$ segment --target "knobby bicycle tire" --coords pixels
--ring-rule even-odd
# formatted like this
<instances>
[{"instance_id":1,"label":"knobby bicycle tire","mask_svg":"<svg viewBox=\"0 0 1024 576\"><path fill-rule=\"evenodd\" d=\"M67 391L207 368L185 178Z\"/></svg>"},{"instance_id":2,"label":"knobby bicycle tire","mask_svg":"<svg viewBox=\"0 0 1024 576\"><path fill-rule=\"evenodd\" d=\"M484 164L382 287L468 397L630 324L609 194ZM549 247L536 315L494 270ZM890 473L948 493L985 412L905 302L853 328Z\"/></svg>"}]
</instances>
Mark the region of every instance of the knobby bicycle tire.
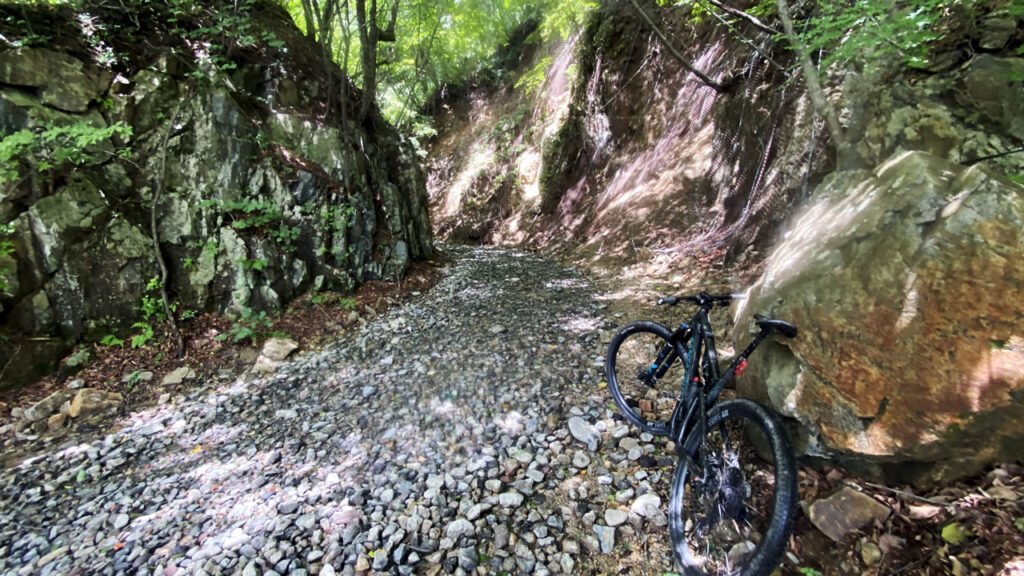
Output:
<instances>
[{"instance_id":1,"label":"knobby bicycle tire","mask_svg":"<svg viewBox=\"0 0 1024 576\"><path fill-rule=\"evenodd\" d=\"M674 473L669 503L669 528L675 562L686 576L722 575L768 576L778 565L786 547L792 526L797 498L795 459L786 434L775 416L761 405L746 399L734 399L719 404L708 412L706 434L700 440L702 450L708 450L717 462L699 471L699 464L689 458L680 458ZM771 466L756 455L758 449L773 460ZM689 448L698 439L687 438L686 444ZM722 447L717 446L716 436L721 439Z\"/></svg>"},{"instance_id":2,"label":"knobby bicycle tire","mask_svg":"<svg viewBox=\"0 0 1024 576\"><path fill-rule=\"evenodd\" d=\"M656 360L659 352L668 346L672 331L664 325L648 321L638 321L626 325L610 340L605 364L606 380L614 400L625 418L643 431L657 435L666 435L671 414L677 401L685 370L683 361L679 358L677 350L668 358L661 379L643 375Z\"/></svg>"}]
</instances>

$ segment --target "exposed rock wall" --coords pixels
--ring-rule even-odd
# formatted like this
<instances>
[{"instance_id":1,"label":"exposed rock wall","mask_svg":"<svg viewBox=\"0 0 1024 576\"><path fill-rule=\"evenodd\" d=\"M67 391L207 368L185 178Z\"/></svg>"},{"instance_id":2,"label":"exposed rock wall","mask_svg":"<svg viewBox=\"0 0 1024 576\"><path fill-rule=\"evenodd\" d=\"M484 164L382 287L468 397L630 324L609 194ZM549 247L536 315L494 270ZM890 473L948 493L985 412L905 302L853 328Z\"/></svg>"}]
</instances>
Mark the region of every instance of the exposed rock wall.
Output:
<instances>
[{"instance_id":1,"label":"exposed rock wall","mask_svg":"<svg viewBox=\"0 0 1024 576\"><path fill-rule=\"evenodd\" d=\"M159 275L150 232L149 203L161 178L164 192L157 207L160 245L171 269L168 289L180 309L237 313L245 308L275 312L310 288L348 291L364 280L400 277L411 260L431 256L432 244L425 185L413 148L376 114L362 125L353 120L359 94L335 66L326 67L315 44L301 35L278 5L269 3L255 12L256 25L275 34L281 46L265 45L233 56L233 67L195 63L176 45L159 46L107 70L79 52L58 46L0 50L0 137L27 128L88 122L100 128L122 122L132 127L132 136L100 142L87 148L90 160L79 167L28 174L0 187L0 223L14 224L11 287L1 296L3 331L12 341L0 348L0 367L15 357L0 386L27 383L47 369L79 338L125 333L139 317L138 306L150 280ZM131 158L123 161L112 152L130 147ZM167 41L154 31L149 43Z\"/></svg>"},{"instance_id":2,"label":"exposed rock wall","mask_svg":"<svg viewBox=\"0 0 1024 576\"><path fill-rule=\"evenodd\" d=\"M872 171L835 172L815 191L815 197L768 260L766 270L737 311L736 346L753 335L752 312L764 313L796 323L802 332L794 341L778 337L758 351L750 375L740 379L740 392L758 398L800 423L804 436L799 445L806 453L835 458L862 472L891 480L924 484L944 482L975 473L989 463L1024 458L1024 267L1024 189L988 169L963 167L924 153L899 153Z\"/></svg>"},{"instance_id":3,"label":"exposed rock wall","mask_svg":"<svg viewBox=\"0 0 1024 576\"><path fill-rule=\"evenodd\" d=\"M510 86L472 91L439 110L440 135L433 143L429 187L440 234L461 239L571 247L576 257L612 264L626 264L653 257L679 263L693 257L759 262L788 218L835 166L834 152L823 123L811 109L790 48L746 22L733 23L733 31L706 14L696 23L685 9L641 3L679 51L707 75L729 85L722 93L704 85L674 59L627 2L602 2L578 37L541 49L510 74ZM823 71L827 92L857 153L852 162L869 170L899 150L919 150L964 163L1020 148L1019 58L1014 55L1023 38L1016 19L1002 15L996 2L963 16L933 51L933 63L925 70L907 68L899 62L874 62L869 71L838 67ZM532 66L546 62L546 76L534 94L510 87L530 74ZM1024 153L989 159L985 164L1010 174L1024 172Z\"/></svg>"},{"instance_id":4,"label":"exposed rock wall","mask_svg":"<svg viewBox=\"0 0 1024 576\"><path fill-rule=\"evenodd\" d=\"M633 263L661 251L671 260L706 251L744 251L751 243L768 240L786 212L774 209L794 202L831 166L826 144L810 111L802 104L803 89L790 75L709 20L695 26L684 11L647 6L663 28L673 30L673 44L710 76L728 81L730 89L720 94L686 71L669 54L627 3L603 2L576 38L540 50L536 58L515 73L526 76L534 63L548 61L545 80L535 94L514 99L505 91L494 91L451 104L452 118L473 118L464 125L442 113L442 132L434 146L431 192L441 233L459 237L474 236L480 240L574 247L576 256L612 263ZM789 63L792 54L763 35L750 34L776 62ZM505 145L498 137L510 123L516 127ZM472 198L461 208L453 196Z\"/></svg>"}]
</instances>

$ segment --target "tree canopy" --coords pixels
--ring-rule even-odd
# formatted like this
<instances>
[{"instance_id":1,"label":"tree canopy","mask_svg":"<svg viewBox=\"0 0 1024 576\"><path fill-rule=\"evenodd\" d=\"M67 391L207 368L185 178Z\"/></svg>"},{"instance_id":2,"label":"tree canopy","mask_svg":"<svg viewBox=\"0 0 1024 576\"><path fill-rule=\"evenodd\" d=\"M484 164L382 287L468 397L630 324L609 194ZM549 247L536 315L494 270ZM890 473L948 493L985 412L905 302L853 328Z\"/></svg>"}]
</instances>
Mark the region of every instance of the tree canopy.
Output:
<instances>
[{"instance_id":1,"label":"tree canopy","mask_svg":"<svg viewBox=\"0 0 1024 576\"><path fill-rule=\"evenodd\" d=\"M320 43L323 48L368 94L367 102L376 100L386 118L403 128L411 128L420 133L431 131L428 122L418 114L429 95L447 85L460 83L483 70L493 68L496 55L522 30L536 26L528 41L565 37L582 22L583 14L597 3L586 0L347 0L282 0L299 27Z\"/></svg>"}]
</instances>

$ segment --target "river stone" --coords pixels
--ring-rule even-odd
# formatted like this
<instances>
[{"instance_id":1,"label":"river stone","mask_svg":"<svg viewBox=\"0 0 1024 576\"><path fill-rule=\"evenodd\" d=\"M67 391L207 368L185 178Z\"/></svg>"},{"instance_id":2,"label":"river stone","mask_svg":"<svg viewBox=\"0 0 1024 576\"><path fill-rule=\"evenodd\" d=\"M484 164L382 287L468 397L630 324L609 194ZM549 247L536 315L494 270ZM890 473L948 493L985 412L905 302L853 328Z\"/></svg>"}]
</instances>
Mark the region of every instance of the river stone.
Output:
<instances>
[{"instance_id":1,"label":"river stone","mask_svg":"<svg viewBox=\"0 0 1024 576\"><path fill-rule=\"evenodd\" d=\"M299 347L298 343L289 338L270 338L264 345L260 354L273 361L282 361L288 357L291 353Z\"/></svg>"},{"instance_id":2,"label":"river stone","mask_svg":"<svg viewBox=\"0 0 1024 576\"><path fill-rule=\"evenodd\" d=\"M604 515L607 525L611 527L616 527L625 523L628 518L628 513L619 509L610 508L606 510Z\"/></svg>"},{"instance_id":3,"label":"river stone","mask_svg":"<svg viewBox=\"0 0 1024 576\"><path fill-rule=\"evenodd\" d=\"M640 496L634 501L630 507L630 511L635 514L642 517L649 517L655 510L660 511L661 505L661 500L659 496L653 493L649 493Z\"/></svg>"},{"instance_id":4,"label":"river stone","mask_svg":"<svg viewBox=\"0 0 1024 576\"><path fill-rule=\"evenodd\" d=\"M30 422L34 422L45 419L58 412L63 403L73 396L70 391L62 390L54 393L41 400L24 411L23 418Z\"/></svg>"},{"instance_id":5,"label":"river stone","mask_svg":"<svg viewBox=\"0 0 1024 576\"><path fill-rule=\"evenodd\" d=\"M605 554L611 554L613 550L615 541L615 528L606 526L596 525L592 526L594 531L597 535L601 552Z\"/></svg>"},{"instance_id":6,"label":"river stone","mask_svg":"<svg viewBox=\"0 0 1024 576\"><path fill-rule=\"evenodd\" d=\"M808 515L812 523L822 532L834 541L839 542L849 533L874 522L882 522L890 515L890 509L873 498L846 485L835 494L827 498L816 501L808 508Z\"/></svg>"},{"instance_id":7,"label":"river stone","mask_svg":"<svg viewBox=\"0 0 1024 576\"><path fill-rule=\"evenodd\" d=\"M195 378L196 374L195 370L187 366L183 366L169 373L163 377L162 382L163 385L174 385L182 383L185 380Z\"/></svg>"},{"instance_id":8,"label":"river stone","mask_svg":"<svg viewBox=\"0 0 1024 576\"><path fill-rule=\"evenodd\" d=\"M461 536L471 536L475 534L475 528L472 523L464 518L458 518L447 525L444 535L456 542Z\"/></svg>"},{"instance_id":9,"label":"river stone","mask_svg":"<svg viewBox=\"0 0 1024 576\"><path fill-rule=\"evenodd\" d=\"M505 508L515 508L521 505L524 499L523 494L515 491L510 491L500 494L498 498L499 505Z\"/></svg>"},{"instance_id":10,"label":"river stone","mask_svg":"<svg viewBox=\"0 0 1024 576\"><path fill-rule=\"evenodd\" d=\"M765 271L736 310L735 343L740 350L755 332L752 315L761 312L793 323L802 331L796 339L775 338L759 348L748 375L737 381L740 393L760 400L799 423L809 440L797 444L806 453L836 458L859 473L882 480L928 486L976 473L992 462L1024 458L1024 335L1019 321L1024 312L1024 226L1024 195L1019 187L985 168L960 166L923 153L899 153L872 172L851 172L832 175L815 191L815 200L768 260Z\"/></svg>"},{"instance_id":11,"label":"river stone","mask_svg":"<svg viewBox=\"0 0 1024 576\"><path fill-rule=\"evenodd\" d=\"M592 452L596 451L600 442L600 436L596 428L578 416L574 416L568 420L569 431L575 439L587 446L588 450Z\"/></svg>"},{"instance_id":12,"label":"river stone","mask_svg":"<svg viewBox=\"0 0 1024 576\"><path fill-rule=\"evenodd\" d=\"M71 402L69 413L71 417L75 418L103 412L113 409L119 406L123 403L123 398L121 394L92 388L84 388L77 392Z\"/></svg>"}]
</instances>

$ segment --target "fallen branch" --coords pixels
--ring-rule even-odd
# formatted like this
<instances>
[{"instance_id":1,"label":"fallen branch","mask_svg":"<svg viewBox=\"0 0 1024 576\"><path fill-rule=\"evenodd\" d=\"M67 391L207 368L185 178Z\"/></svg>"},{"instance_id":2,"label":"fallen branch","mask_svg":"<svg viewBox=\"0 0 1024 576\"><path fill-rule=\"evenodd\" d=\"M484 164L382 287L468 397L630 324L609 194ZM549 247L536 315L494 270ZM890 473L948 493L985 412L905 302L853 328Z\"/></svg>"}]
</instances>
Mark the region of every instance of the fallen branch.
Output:
<instances>
[{"instance_id":1,"label":"fallen branch","mask_svg":"<svg viewBox=\"0 0 1024 576\"><path fill-rule=\"evenodd\" d=\"M708 76L699 70L688 60L677 51L666 36L661 31L653 21L635 0L629 0L636 11L663 43L671 55L682 64L684 68L691 72L701 80L705 84L719 92L724 92L729 88L728 84L719 83Z\"/></svg>"},{"instance_id":2,"label":"fallen branch","mask_svg":"<svg viewBox=\"0 0 1024 576\"><path fill-rule=\"evenodd\" d=\"M930 504L941 506L948 506L952 503L934 500L919 496L910 492L897 489L882 485L864 481L858 483L846 482L847 485L853 487L859 487L860 484L876 489L890 492L902 496L902 497L916 500Z\"/></svg>"}]
</instances>

